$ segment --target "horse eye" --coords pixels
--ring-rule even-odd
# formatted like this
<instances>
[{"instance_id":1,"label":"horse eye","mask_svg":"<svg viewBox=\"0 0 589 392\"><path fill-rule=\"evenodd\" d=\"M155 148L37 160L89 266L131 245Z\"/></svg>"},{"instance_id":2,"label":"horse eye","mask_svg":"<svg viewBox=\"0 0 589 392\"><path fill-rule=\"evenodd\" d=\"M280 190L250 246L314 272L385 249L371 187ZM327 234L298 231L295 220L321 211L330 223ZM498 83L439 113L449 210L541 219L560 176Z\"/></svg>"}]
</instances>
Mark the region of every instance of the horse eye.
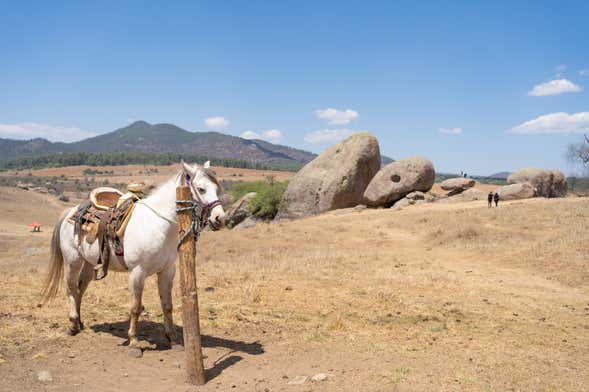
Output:
<instances>
[{"instance_id":1,"label":"horse eye","mask_svg":"<svg viewBox=\"0 0 589 392\"><path fill-rule=\"evenodd\" d=\"M203 194L207 193L205 192L207 191L203 188L199 187L197 189L198 193Z\"/></svg>"}]
</instances>

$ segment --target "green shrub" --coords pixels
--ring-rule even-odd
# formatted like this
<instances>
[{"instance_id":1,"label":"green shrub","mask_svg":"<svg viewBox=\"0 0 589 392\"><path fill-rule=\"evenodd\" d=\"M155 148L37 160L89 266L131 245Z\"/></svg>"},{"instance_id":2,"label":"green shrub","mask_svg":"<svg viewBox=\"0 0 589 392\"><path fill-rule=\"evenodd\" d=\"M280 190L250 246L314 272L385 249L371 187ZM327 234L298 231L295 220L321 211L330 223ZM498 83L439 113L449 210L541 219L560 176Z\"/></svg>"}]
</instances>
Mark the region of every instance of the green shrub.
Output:
<instances>
[{"instance_id":1,"label":"green shrub","mask_svg":"<svg viewBox=\"0 0 589 392\"><path fill-rule=\"evenodd\" d=\"M249 213L252 215L262 219L272 219L277 214L283 194L287 186L288 182L264 181L256 181L252 182L246 182L234 184L231 188L231 192L234 202L244 195L251 192L255 192L256 196L251 200L247 207Z\"/></svg>"},{"instance_id":2,"label":"green shrub","mask_svg":"<svg viewBox=\"0 0 589 392\"><path fill-rule=\"evenodd\" d=\"M248 193L253 192L259 193L270 185L264 181L253 181L251 182L238 182L231 185L230 190L232 196L234 201L236 201L243 196Z\"/></svg>"},{"instance_id":3,"label":"green shrub","mask_svg":"<svg viewBox=\"0 0 589 392\"><path fill-rule=\"evenodd\" d=\"M251 200L247 208L252 215L262 219L273 219L279 210L281 200L287 184L286 182L282 183L276 183L268 184L258 192L256 196Z\"/></svg>"}]
</instances>

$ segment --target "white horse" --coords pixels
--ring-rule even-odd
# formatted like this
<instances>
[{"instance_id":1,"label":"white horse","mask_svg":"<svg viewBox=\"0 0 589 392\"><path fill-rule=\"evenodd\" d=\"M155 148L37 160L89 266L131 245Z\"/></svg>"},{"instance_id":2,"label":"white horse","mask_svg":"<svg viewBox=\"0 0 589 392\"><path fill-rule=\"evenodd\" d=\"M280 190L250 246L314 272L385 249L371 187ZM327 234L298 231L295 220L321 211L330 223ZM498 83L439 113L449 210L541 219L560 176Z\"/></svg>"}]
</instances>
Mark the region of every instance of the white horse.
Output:
<instances>
[{"instance_id":1,"label":"white horse","mask_svg":"<svg viewBox=\"0 0 589 392\"><path fill-rule=\"evenodd\" d=\"M124 255L120 257L115 254L114 249L110 248L110 271L129 271L129 288L131 296L130 325L128 332L129 345L135 347L138 341L136 335L137 322L142 309L142 294L145 278L153 274L158 274L158 286L164 320L164 329L167 338L172 345L175 341L173 320L172 291L173 281L176 269L178 234L178 226L176 220L176 187L181 184L190 186L193 199L204 209L206 222L216 231L224 224L225 213L218 198L220 186L215 176L209 169L210 162L206 162L203 166L182 163L182 170L148 196L136 204L122 240ZM65 270L66 291L70 304L69 319L71 323L67 333L74 335L84 328L80 318L80 309L82 297L94 275L94 268L99 260L99 246L97 240L92 244L79 240L73 225L64 219L71 214L75 207L64 212L55 226L51 244L51 265L43 290L44 300L55 297Z\"/></svg>"}]
</instances>

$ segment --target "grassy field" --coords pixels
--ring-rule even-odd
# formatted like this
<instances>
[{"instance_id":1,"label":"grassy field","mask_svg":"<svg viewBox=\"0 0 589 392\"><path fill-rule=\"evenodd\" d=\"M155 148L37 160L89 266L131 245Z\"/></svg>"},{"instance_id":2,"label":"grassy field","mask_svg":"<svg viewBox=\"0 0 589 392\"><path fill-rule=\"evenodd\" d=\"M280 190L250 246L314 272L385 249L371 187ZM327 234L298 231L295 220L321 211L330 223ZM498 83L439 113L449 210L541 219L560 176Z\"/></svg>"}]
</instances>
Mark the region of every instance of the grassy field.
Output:
<instances>
[{"instance_id":1,"label":"grassy field","mask_svg":"<svg viewBox=\"0 0 589 392\"><path fill-rule=\"evenodd\" d=\"M537 199L500 203L499 208L487 209L486 201L450 204L427 203L398 210L341 210L300 221L262 224L248 230L205 232L199 244L198 272L201 318L209 383L199 390L232 389L258 391L292 390L437 391L444 390L503 391L507 390L578 391L589 386L589 198L568 198L564 199ZM1 390L194 390L183 384L183 353L165 348L155 279L149 279L144 296L145 309L140 326L144 356L140 359L128 357L124 346L128 300L126 274L112 274L104 281L92 283L82 304L82 317L87 327L78 337L66 337L67 309L63 295L47 306L37 308L38 294L47 264L50 226L40 234L31 234L25 224L34 219L51 226L65 205L48 196L10 188L0 188L0 356ZM327 381L288 385L295 376L328 373ZM54 380L46 385L37 381L37 371L50 369ZM182 325L177 309L176 324ZM179 304L177 286L174 304Z\"/></svg>"}]
</instances>

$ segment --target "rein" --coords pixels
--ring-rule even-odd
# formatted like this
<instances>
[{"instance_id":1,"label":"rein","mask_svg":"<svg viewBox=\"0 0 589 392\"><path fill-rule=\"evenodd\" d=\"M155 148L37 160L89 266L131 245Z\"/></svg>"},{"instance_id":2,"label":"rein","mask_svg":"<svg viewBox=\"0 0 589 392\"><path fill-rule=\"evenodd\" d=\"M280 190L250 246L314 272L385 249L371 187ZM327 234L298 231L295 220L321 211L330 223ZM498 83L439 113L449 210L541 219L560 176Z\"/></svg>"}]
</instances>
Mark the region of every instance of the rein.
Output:
<instances>
[{"instance_id":1,"label":"rein","mask_svg":"<svg viewBox=\"0 0 589 392\"><path fill-rule=\"evenodd\" d=\"M177 248L179 248L186 238L192 233L194 240L194 254L197 255L197 244L199 237L201 231L205 228L208 223L207 217L212 209L222 203L218 199L206 205L201 209L200 214L197 211L200 205L197 201L192 199L190 200L176 200L176 204L188 204L188 206L176 208L176 213L189 210L191 211L191 224L189 228L178 241Z\"/></svg>"}]
</instances>

